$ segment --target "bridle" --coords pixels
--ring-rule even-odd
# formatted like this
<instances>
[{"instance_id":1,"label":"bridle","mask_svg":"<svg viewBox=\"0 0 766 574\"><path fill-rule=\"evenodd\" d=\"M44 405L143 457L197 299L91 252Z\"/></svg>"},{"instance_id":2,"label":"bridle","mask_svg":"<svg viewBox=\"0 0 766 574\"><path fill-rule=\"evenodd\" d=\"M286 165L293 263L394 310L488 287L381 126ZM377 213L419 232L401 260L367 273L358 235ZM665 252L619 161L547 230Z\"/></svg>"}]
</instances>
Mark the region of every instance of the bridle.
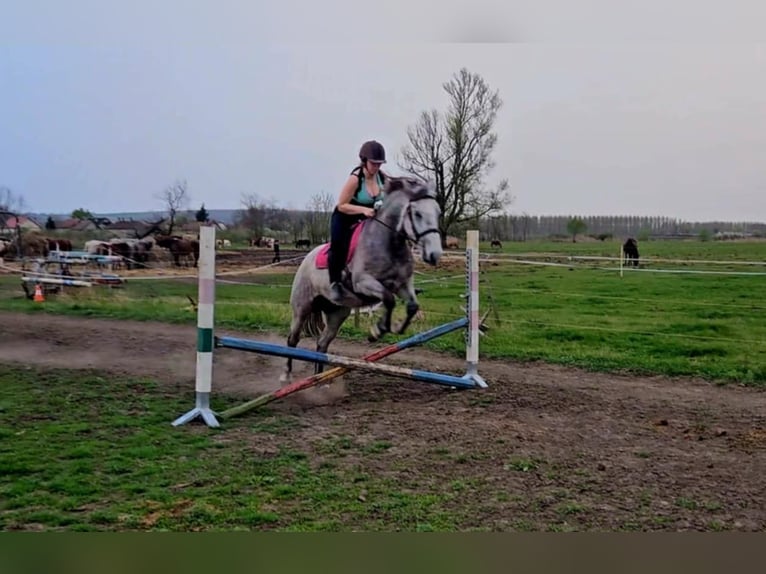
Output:
<instances>
[{"instance_id":1,"label":"bridle","mask_svg":"<svg viewBox=\"0 0 766 574\"><path fill-rule=\"evenodd\" d=\"M423 196L410 199L406 208L406 215L409 219L412 229L415 234L414 238L407 233L404 229L404 225L401 225L399 229L396 229L377 217L377 215L370 219L377 222L386 227L400 236L404 236L405 239L415 244L418 244L421 238L429 234L434 233L441 234L438 228L431 227L423 231L418 232L414 220L411 208L414 202L426 199L435 199L427 195L423 195Z\"/></svg>"},{"instance_id":2,"label":"bridle","mask_svg":"<svg viewBox=\"0 0 766 574\"><path fill-rule=\"evenodd\" d=\"M409 235L405 233L406 237L410 240L417 244L422 237L431 233L435 233L440 234L439 229L432 227L420 232L417 231L411 208L413 202L422 200L423 199L434 199L427 196L424 196L413 200L409 202L406 209L410 222L412 230L416 235L413 240Z\"/></svg>"}]
</instances>

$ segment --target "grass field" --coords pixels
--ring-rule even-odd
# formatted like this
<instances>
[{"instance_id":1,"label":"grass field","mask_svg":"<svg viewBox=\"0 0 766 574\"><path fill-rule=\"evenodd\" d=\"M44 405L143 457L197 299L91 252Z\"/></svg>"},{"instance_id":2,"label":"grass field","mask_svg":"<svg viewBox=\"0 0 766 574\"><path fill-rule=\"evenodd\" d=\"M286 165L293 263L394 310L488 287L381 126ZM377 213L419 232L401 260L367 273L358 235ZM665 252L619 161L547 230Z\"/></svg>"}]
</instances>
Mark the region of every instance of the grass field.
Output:
<instances>
[{"instance_id":1,"label":"grass field","mask_svg":"<svg viewBox=\"0 0 766 574\"><path fill-rule=\"evenodd\" d=\"M562 393L537 385L538 398L507 412L520 388L493 387L485 397L410 386L406 402L397 401L390 386L369 381L358 388L354 400L336 411L319 409L303 412L266 408L253 417L231 420L219 431L196 425L171 428L168 420L191 405L190 393L143 378L105 376L96 372L0 367L0 530L135 531L153 530L424 531L514 530L519 531L708 530L761 529L760 457L737 446L752 435L753 414L703 413L707 425L725 424L733 439L715 439L693 405L675 404L670 433L645 435L645 421L634 415L635 403L620 416L595 415L599 430L571 442L567 435L583 419L568 406L551 402ZM553 422L562 416L562 428L535 428L535 420L552 415ZM595 414L604 406L596 393L587 404ZM685 427L706 439L684 441ZM234 403L219 393L215 401L223 408ZM739 463L734 469L719 463L735 456Z\"/></svg>"},{"instance_id":2,"label":"grass field","mask_svg":"<svg viewBox=\"0 0 766 574\"><path fill-rule=\"evenodd\" d=\"M0 529L135 530L227 530L278 527L282 530L334 530L346 525L367 529L454 529L454 519L430 508L436 503L458 494L454 491L428 497L399 491L385 476L337 472L336 462L350 455L373 459L391 445L381 443L359 448L352 437L328 440L318 445L326 461L319 469L312 468L301 448L275 447L266 457L253 451L254 438L269 446L282 431L302 424L297 416L262 413L257 423L249 422L245 433L231 428L223 435L212 435L199 426L168 430L168 413L180 412L188 405L149 380L107 380L95 374L0 369L2 389L0 446ZM375 504L364 504L362 492L376 499ZM343 524L353 515L354 524Z\"/></svg>"},{"instance_id":3,"label":"grass field","mask_svg":"<svg viewBox=\"0 0 766 574\"><path fill-rule=\"evenodd\" d=\"M624 276L597 267L616 268L617 262L593 261L571 262L571 268L501 263L502 257L530 256L528 261L568 263L565 255L614 256L620 251L618 242L528 242L506 244L500 254L483 246L484 253L495 261L482 263L481 299L483 308L492 303L496 312L488 319L492 331L480 341L484 356L526 361L539 360L597 370L701 376L715 381L762 385L766 382L766 276L749 276L635 272L627 271ZM40 306L22 298L17 279L7 276L0 279L0 309L195 324L196 315L187 297L196 298L196 282L131 280L123 290L92 289L52 297ZM274 330L284 334L289 322L288 298L292 273L279 272L242 278L262 285L217 284L216 325L247 330ZM766 261L766 242L655 241L641 244L642 257L719 261ZM425 323L415 324L417 330L445 322L461 314L462 262L454 261L418 277L424 291L420 300L426 315ZM765 266L659 262L647 264L644 269L665 269L763 272ZM454 334L429 344L433 348L462 354L462 334ZM342 330L342 337L363 338L368 324L364 321L358 330L350 319Z\"/></svg>"},{"instance_id":4,"label":"grass field","mask_svg":"<svg viewBox=\"0 0 766 574\"><path fill-rule=\"evenodd\" d=\"M157 372L173 356L194 363L193 345L171 333L176 348L156 340L169 326L155 327L153 338L133 324L128 338L142 341L140 356L156 353L160 360L148 379L118 369L108 372L0 363L0 530L334 530L338 531L567 530L764 530L762 473L766 432L762 427L762 393L742 388L595 375L537 365L508 372L503 360L548 362L610 372L699 376L718 382L763 387L766 382L766 276L739 276L613 271L614 262L569 261L567 255L614 256L617 243L511 243L482 264L481 306L495 305L488 335L481 339L482 357L502 359L484 366L495 373L492 386L481 394L448 391L441 387L387 381L380 377L355 378L350 400L303 411L280 401L214 431L198 424L174 428L168 423L193 405L193 386ZM0 310L186 324L192 331L197 315L187 297L198 297L195 280L130 280L123 289L75 289L38 304L23 298L18 277L0 276ZM286 332L291 270L234 277L257 285L217 284L216 326L245 331ZM419 277L425 320L412 325L415 332L461 315L464 263L453 260ZM766 261L766 243L644 242L641 256L712 261ZM93 352L111 335L114 355L131 354L113 321L83 343L83 333L71 334L61 357L67 367L72 353ZM642 269L763 271L761 266L656 263ZM426 346L459 356L464 353L462 333L454 333ZM40 329L51 329L50 321L26 328L27 336L16 349L35 347ZM65 343L61 330L40 336L49 351ZM242 401L219 390L213 399L219 411ZM356 329L349 319L341 336L362 340L367 320ZM565 265L543 266L496 261L504 256ZM19 331L8 330L6 339L13 346Z\"/></svg>"}]
</instances>

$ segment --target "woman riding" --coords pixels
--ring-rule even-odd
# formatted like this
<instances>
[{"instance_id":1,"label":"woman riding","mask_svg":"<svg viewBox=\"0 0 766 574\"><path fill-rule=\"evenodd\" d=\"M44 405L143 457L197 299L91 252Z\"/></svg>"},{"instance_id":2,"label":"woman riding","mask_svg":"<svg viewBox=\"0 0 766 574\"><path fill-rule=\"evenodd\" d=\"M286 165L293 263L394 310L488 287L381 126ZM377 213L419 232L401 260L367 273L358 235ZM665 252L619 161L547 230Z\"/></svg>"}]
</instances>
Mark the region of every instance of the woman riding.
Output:
<instances>
[{"instance_id":1,"label":"woman riding","mask_svg":"<svg viewBox=\"0 0 766 574\"><path fill-rule=\"evenodd\" d=\"M331 233L329 259L328 263L331 286L331 299L336 303L341 303L346 292L341 281L348 254L353 225L361 220L374 217L377 207L384 197L383 189L386 176L380 169L381 164L386 163L385 149L378 141L370 140L362 145L359 154L360 163L351 173L341 190L338 201L331 218Z\"/></svg>"}]
</instances>

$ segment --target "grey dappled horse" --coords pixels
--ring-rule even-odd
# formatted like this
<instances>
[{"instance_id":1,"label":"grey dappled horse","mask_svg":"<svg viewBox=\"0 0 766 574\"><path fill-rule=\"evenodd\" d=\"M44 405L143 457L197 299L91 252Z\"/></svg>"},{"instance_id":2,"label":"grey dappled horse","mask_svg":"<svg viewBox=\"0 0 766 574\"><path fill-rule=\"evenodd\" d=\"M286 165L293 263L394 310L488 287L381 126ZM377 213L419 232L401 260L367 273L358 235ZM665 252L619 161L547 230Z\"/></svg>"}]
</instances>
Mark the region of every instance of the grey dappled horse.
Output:
<instances>
[{"instance_id":1,"label":"grey dappled horse","mask_svg":"<svg viewBox=\"0 0 766 574\"><path fill-rule=\"evenodd\" d=\"M296 348L302 333L318 337L316 351L325 353L353 309L381 302L385 312L371 329L368 339L372 343L391 330L391 319L397 296L406 302L406 317L393 331L399 334L403 333L419 309L413 281L414 261L408 240L420 246L423 262L436 266L442 254L441 236L438 227L440 210L432 183L405 177L389 177L385 187L386 197L375 217L367 220L362 230L352 259L342 280L348 293L341 306L331 302L328 270L316 268L316 258L323 245L318 246L309 252L299 267L293 281L290 301L293 314L287 345ZM289 381L292 370L292 359L287 359L286 370L282 377L283 382ZM324 365L317 363L314 372L321 372Z\"/></svg>"}]
</instances>

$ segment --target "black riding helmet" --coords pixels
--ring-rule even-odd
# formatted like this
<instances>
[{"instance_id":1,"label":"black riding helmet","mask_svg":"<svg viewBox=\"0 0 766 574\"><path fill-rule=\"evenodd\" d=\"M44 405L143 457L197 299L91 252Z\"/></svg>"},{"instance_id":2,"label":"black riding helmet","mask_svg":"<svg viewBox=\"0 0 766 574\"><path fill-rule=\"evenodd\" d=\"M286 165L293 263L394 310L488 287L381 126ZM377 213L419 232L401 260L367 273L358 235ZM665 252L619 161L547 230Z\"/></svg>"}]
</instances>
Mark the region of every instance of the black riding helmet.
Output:
<instances>
[{"instance_id":1,"label":"black riding helmet","mask_svg":"<svg viewBox=\"0 0 766 574\"><path fill-rule=\"evenodd\" d=\"M360 159L362 162L369 161L381 164L386 162L385 150L382 144L375 140L371 140L364 143L361 147L359 154Z\"/></svg>"}]
</instances>

